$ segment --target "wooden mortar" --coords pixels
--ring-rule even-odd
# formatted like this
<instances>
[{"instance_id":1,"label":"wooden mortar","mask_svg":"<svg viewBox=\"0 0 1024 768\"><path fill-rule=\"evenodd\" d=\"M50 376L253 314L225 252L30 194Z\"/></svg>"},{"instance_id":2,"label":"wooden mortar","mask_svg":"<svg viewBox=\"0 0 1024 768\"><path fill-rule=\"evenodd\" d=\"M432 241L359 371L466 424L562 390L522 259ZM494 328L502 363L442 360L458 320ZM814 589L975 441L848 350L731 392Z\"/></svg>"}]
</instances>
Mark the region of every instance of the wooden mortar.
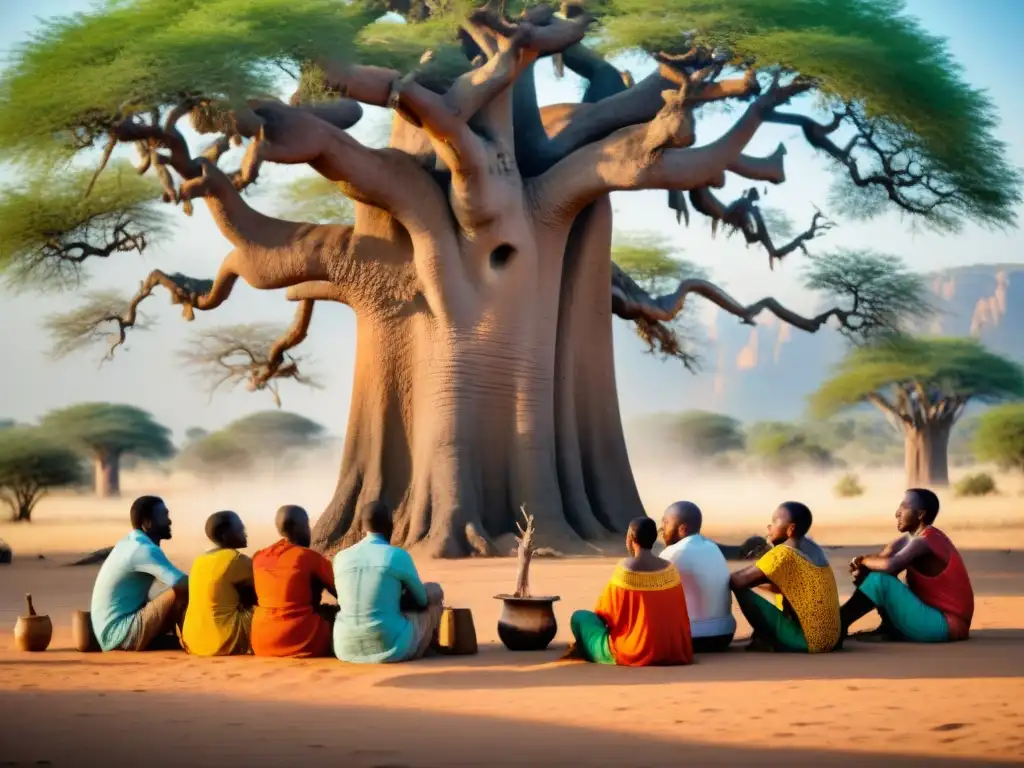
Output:
<instances>
[{"instance_id":1,"label":"wooden mortar","mask_svg":"<svg viewBox=\"0 0 1024 768\"><path fill-rule=\"evenodd\" d=\"M29 652L41 652L46 650L52 639L53 630L52 623L48 615L37 615L34 608L31 595L27 593L26 600L29 615L19 617L15 625L14 632L15 645L19 650Z\"/></svg>"}]
</instances>

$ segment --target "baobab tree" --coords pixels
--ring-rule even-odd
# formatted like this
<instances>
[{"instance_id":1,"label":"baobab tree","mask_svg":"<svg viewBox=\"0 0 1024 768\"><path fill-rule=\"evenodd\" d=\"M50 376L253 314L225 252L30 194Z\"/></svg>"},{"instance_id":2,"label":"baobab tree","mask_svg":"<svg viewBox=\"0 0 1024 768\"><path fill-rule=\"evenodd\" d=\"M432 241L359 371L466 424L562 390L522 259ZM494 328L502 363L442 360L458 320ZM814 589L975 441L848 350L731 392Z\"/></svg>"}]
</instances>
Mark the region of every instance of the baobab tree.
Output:
<instances>
[{"instance_id":1,"label":"baobab tree","mask_svg":"<svg viewBox=\"0 0 1024 768\"><path fill-rule=\"evenodd\" d=\"M911 487L948 486L948 447L952 431L970 403L988 403L1024 397L1024 371L1017 363L988 351L978 340L953 338L915 339L905 336L894 339L878 339L876 343L852 349L810 400L816 416L825 417L852 406L869 402L881 412L904 439L906 482Z\"/></svg>"},{"instance_id":2,"label":"baobab tree","mask_svg":"<svg viewBox=\"0 0 1024 768\"><path fill-rule=\"evenodd\" d=\"M770 266L821 235L832 219L816 213L807 230L784 243L773 240L754 191L730 203L718 195L728 175L775 186L786 181L784 145L765 157L744 150L764 124L794 127L833 164L846 184L832 215L897 209L939 227L954 228L965 218L993 225L1011 225L1020 182L993 134L993 107L982 92L965 83L943 42L927 34L891 0L621 0L556 10L546 5L308 0L138 0L55 21L19 49L4 78L0 116L0 151L31 169L48 167L37 161L91 150L103 173L79 180L83 191L113 197L122 146L137 150L140 172L156 174L162 199L188 211L201 199L231 247L212 280L154 270L125 306L104 300L77 313L78 338L96 338L98 328L113 327L115 346L132 330L140 303L162 288L189 319L223 305L239 278L258 290L284 289L296 308L294 324L271 346L221 349L226 375L243 375L255 390L301 375L298 352L319 302L347 303L357 317L356 369L342 469L333 500L315 525L314 546L328 553L361 536L355 513L362 501L381 498L397 511L395 542L441 557L493 552L496 537L513 533L521 505L536 518L537 544L566 550L623 529L642 509L626 454L616 396L611 333L613 314L634 322L655 351L688 358L671 320L696 295L749 324L764 310L809 333L831 324L860 339L894 323L896 313L879 311L878 280L864 284L818 260L813 283L839 304L806 318L768 297L745 305L708 280L688 277L666 295L651 295L610 261L612 191L668 190L670 207L689 220L690 209L766 250ZM104 212L61 198L61 225L23 238L13 261L42 263L63 275L83 262L144 249L150 242L125 205ZM356 205L353 225L293 222L255 210L246 197L265 164L308 165ZM580 103L539 106L534 69L545 56L580 75L588 84ZM364 104L394 111L389 147L369 149L346 132L362 115ZM727 131L698 141L698 118L723 101L741 107ZM654 70L638 81L604 57L626 50L647 52ZM48 184L27 182L23 198L46 195Z\"/></svg>"}]
</instances>

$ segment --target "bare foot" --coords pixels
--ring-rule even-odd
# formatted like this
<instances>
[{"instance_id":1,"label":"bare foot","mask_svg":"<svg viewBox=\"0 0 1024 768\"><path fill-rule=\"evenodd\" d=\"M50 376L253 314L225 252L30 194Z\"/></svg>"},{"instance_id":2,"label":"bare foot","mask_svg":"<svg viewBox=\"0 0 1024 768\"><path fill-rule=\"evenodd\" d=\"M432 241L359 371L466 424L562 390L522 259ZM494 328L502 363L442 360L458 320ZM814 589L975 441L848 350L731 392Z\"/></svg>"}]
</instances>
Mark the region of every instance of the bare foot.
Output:
<instances>
[{"instance_id":1,"label":"bare foot","mask_svg":"<svg viewBox=\"0 0 1024 768\"><path fill-rule=\"evenodd\" d=\"M581 649L573 641L568 647L564 654L560 657L559 661L568 661L572 660L585 661L586 659Z\"/></svg>"}]
</instances>

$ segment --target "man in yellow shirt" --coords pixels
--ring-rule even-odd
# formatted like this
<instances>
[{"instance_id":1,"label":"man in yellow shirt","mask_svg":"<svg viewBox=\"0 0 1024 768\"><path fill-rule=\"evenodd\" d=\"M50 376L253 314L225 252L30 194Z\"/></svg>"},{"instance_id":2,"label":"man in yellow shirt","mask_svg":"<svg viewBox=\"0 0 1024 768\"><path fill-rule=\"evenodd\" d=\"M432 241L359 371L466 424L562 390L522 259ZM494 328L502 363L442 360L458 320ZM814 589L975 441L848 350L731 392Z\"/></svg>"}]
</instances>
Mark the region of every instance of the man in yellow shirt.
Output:
<instances>
[{"instance_id":1,"label":"man in yellow shirt","mask_svg":"<svg viewBox=\"0 0 1024 768\"><path fill-rule=\"evenodd\" d=\"M193 564L189 578L189 602L182 631L182 643L189 653L204 656L251 654L250 631L255 598L252 559L237 550L247 548L247 537L244 525L236 513L222 510L209 517L206 524L206 534L216 548L199 556Z\"/></svg>"},{"instance_id":2,"label":"man in yellow shirt","mask_svg":"<svg viewBox=\"0 0 1024 768\"><path fill-rule=\"evenodd\" d=\"M811 512L807 506L798 502L784 502L775 511L768 526L768 541L773 547L754 564L731 574L730 583L742 612L754 631L749 650L762 650L815 653L832 651L839 645L842 634L838 591L834 575L824 551L807 537L812 521ZM774 603L760 596L753 590L757 586L777 594Z\"/></svg>"}]
</instances>

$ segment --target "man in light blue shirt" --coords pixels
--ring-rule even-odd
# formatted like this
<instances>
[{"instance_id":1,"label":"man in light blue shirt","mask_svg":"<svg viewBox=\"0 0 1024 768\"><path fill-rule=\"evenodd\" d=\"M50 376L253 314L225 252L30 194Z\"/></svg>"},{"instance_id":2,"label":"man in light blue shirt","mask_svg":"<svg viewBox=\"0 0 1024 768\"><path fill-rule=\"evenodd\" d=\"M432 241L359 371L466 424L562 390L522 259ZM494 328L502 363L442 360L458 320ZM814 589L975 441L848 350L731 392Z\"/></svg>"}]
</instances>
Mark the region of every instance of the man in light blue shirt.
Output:
<instances>
[{"instance_id":1,"label":"man in light blue shirt","mask_svg":"<svg viewBox=\"0 0 1024 768\"><path fill-rule=\"evenodd\" d=\"M91 599L91 624L102 651L120 650L143 651L153 646L155 640L169 635L183 619L188 596L188 576L172 565L160 547L160 541L171 539L171 524L167 507L159 497L142 496L132 504L130 515L133 530L115 545L98 573ZM170 588L149 601L149 592L156 580Z\"/></svg>"},{"instance_id":2,"label":"man in light blue shirt","mask_svg":"<svg viewBox=\"0 0 1024 768\"><path fill-rule=\"evenodd\" d=\"M439 585L421 581L411 557L405 550L389 545L393 527L391 511L380 501L367 504L361 512L363 528L368 532L363 540L334 556L333 567L339 607L334 628L334 652L341 661L357 663L377 663L407 661L423 657L435 639L442 615L443 593ZM413 606L413 610L402 612L405 605Z\"/></svg>"},{"instance_id":3,"label":"man in light blue shirt","mask_svg":"<svg viewBox=\"0 0 1024 768\"><path fill-rule=\"evenodd\" d=\"M730 570L725 558L717 544L701 535L702 513L695 503L687 501L673 503L665 512L662 521L662 537L667 546L659 556L674 564L681 576L690 622L694 653L720 652L728 650L736 629L736 622L732 612L732 593L730 589Z\"/></svg>"}]
</instances>

